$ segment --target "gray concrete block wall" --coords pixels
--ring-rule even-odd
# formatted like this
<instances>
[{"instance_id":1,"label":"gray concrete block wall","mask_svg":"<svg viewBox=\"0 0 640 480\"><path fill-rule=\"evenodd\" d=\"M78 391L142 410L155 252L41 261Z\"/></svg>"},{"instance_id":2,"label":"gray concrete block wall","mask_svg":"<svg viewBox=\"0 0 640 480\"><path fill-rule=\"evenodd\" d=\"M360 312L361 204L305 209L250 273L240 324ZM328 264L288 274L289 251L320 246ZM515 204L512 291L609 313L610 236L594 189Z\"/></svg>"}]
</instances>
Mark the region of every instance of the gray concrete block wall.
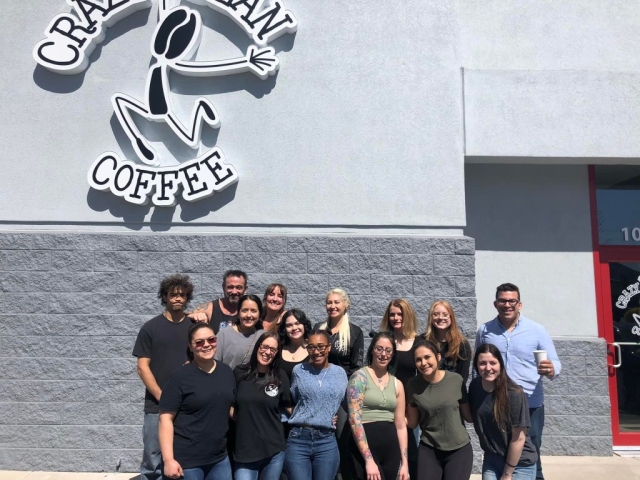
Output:
<instances>
[{"instance_id":1,"label":"gray concrete block wall","mask_svg":"<svg viewBox=\"0 0 640 480\"><path fill-rule=\"evenodd\" d=\"M474 240L467 237L448 238L252 235L84 234L1 233L0 238L0 438L0 470L95 471L137 471L140 462L143 386L137 376L131 351L140 325L163 310L156 296L159 282L167 273L188 272L197 288L193 306L221 295L221 276L227 268L241 268L249 273L250 292L262 295L267 284L278 280L290 289L288 306L303 308L314 322L325 319L324 297L329 287L345 287L352 300L351 317L366 333L377 327L387 303L394 297L406 297L417 310L423 332L430 302L440 297L451 301L464 332L472 338L476 327Z\"/></svg>"}]
</instances>

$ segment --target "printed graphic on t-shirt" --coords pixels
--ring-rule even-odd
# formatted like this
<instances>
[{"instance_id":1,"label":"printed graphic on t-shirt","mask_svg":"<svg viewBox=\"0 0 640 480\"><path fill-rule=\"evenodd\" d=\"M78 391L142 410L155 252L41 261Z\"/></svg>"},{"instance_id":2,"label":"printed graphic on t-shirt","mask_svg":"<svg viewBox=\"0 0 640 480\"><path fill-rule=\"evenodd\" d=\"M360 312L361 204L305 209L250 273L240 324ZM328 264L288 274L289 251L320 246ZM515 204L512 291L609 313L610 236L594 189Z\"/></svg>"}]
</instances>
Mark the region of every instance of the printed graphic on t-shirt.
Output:
<instances>
[{"instance_id":1,"label":"printed graphic on t-shirt","mask_svg":"<svg viewBox=\"0 0 640 480\"><path fill-rule=\"evenodd\" d=\"M279 391L278 386L273 384L270 384L265 387L265 392L268 396L272 397L276 397L278 395Z\"/></svg>"},{"instance_id":2,"label":"printed graphic on t-shirt","mask_svg":"<svg viewBox=\"0 0 640 480\"><path fill-rule=\"evenodd\" d=\"M226 328L226 327L231 325L231 323L224 321L222 321L219 326L219 329Z\"/></svg>"}]
</instances>

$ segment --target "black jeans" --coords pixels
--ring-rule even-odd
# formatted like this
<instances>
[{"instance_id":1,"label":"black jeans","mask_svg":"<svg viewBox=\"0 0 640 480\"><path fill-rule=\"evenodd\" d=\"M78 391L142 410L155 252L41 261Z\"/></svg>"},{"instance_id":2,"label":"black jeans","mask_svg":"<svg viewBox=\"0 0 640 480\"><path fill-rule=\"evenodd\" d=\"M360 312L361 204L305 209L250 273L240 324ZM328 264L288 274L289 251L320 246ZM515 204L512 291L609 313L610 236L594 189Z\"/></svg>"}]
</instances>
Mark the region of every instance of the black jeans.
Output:
<instances>
[{"instance_id":1,"label":"black jeans","mask_svg":"<svg viewBox=\"0 0 640 480\"><path fill-rule=\"evenodd\" d=\"M473 452L471 442L456 450L450 451L442 451L429 446L421 442L418 451L418 479L428 478L430 480L467 480L470 478L473 462Z\"/></svg>"}]
</instances>

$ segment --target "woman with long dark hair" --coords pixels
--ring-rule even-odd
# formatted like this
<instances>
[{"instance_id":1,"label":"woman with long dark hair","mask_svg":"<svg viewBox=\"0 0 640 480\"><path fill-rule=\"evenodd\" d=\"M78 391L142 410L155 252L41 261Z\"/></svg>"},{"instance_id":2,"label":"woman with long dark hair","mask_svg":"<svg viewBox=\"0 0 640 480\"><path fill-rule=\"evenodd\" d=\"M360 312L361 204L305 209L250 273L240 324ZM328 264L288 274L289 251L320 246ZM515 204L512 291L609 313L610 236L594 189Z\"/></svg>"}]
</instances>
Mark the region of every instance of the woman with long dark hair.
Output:
<instances>
[{"instance_id":1,"label":"woman with long dark hair","mask_svg":"<svg viewBox=\"0 0 640 480\"><path fill-rule=\"evenodd\" d=\"M287 289L283 284L277 283L272 283L266 288L262 303L263 308L261 318L261 323L260 327L266 331L277 331L278 327L282 320L282 317L285 312L285 308L287 299Z\"/></svg>"},{"instance_id":2,"label":"woman with long dark hair","mask_svg":"<svg viewBox=\"0 0 640 480\"><path fill-rule=\"evenodd\" d=\"M236 366L234 373L236 377L237 391L234 413L236 432L234 456L235 462L235 480L279 480L284 465L285 447L284 429L281 420L281 408L291 412L290 384L287 376L280 368L280 359L279 355L280 343L276 332L264 332L258 339L254 347L248 365Z\"/></svg>"},{"instance_id":3,"label":"woman with long dark hair","mask_svg":"<svg viewBox=\"0 0 640 480\"><path fill-rule=\"evenodd\" d=\"M308 341L309 362L294 366L291 390L292 396L296 404L289 422L291 426L286 449L286 471L290 480L333 480L337 474L340 460L333 419L344 396L347 386L347 379L344 369L329 363L328 357L331 349L331 337L327 331L321 330L311 334Z\"/></svg>"},{"instance_id":4,"label":"woman with long dark hair","mask_svg":"<svg viewBox=\"0 0 640 480\"><path fill-rule=\"evenodd\" d=\"M362 368L352 375L347 392L349 404L349 419L352 431L351 454L353 465L352 478L378 480L408 480L409 476L408 466L407 433L405 418L405 397L403 385L392 373L396 357L396 347L393 335L387 332L379 332L373 338L366 355L367 366Z\"/></svg>"},{"instance_id":5,"label":"woman with long dark hair","mask_svg":"<svg viewBox=\"0 0 640 480\"><path fill-rule=\"evenodd\" d=\"M228 366L213 359L217 346L217 337L208 323L196 323L191 326L188 333L190 363L184 365L171 376L164 386L160 400L159 437L164 467L164 477L172 479L184 478L186 480L232 480L232 474L226 447L227 424L231 408L235 400L236 391L233 373Z\"/></svg>"},{"instance_id":6,"label":"woman with long dark hair","mask_svg":"<svg viewBox=\"0 0 640 480\"><path fill-rule=\"evenodd\" d=\"M218 360L230 366L232 369L239 365L248 364L249 358L257 339L264 331L257 328L257 324L263 312L261 300L255 295L243 295L238 302L238 319L231 328L228 327L220 330L218 334L218 346L215 357Z\"/></svg>"},{"instance_id":7,"label":"woman with long dark hair","mask_svg":"<svg viewBox=\"0 0 640 480\"><path fill-rule=\"evenodd\" d=\"M293 369L296 365L307 361L309 357L306 347L311 330L311 324L305 313L301 310L297 309L292 309L284 313L283 319L278 328L278 333L282 343L281 354L281 367L291 381Z\"/></svg>"},{"instance_id":8,"label":"woman with long dark hair","mask_svg":"<svg viewBox=\"0 0 640 480\"><path fill-rule=\"evenodd\" d=\"M460 329L457 323L454 311L450 303L444 300L436 300L430 308L425 338L438 346L441 357L440 368L452 372L458 373L466 382L469 376L470 367L472 352L470 344Z\"/></svg>"},{"instance_id":9,"label":"woman with long dark hair","mask_svg":"<svg viewBox=\"0 0 640 480\"><path fill-rule=\"evenodd\" d=\"M420 445L418 451L418 478L433 478L441 480L452 480L469 479L474 458L469 436L460 417L470 423L472 421L465 382L459 374L440 369L439 366L441 358L438 348L432 341L419 340L414 347L414 355L418 375L409 381L407 392L407 423L410 428L415 428L419 424L422 430Z\"/></svg>"},{"instance_id":10,"label":"woman with long dark hair","mask_svg":"<svg viewBox=\"0 0 640 480\"><path fill-rule=\"evenodd\" d=\"M511 380L507 374L502 356L497 347L491 344L483 344L477 348L474 359L474 367L478 375L470 384L469 395L474 426L484 453L482 472L482 480L534 480L536 476L536 464L538 456L527 430L531 426L527 398L521 388Z\"/></svg>"}]
</instances>

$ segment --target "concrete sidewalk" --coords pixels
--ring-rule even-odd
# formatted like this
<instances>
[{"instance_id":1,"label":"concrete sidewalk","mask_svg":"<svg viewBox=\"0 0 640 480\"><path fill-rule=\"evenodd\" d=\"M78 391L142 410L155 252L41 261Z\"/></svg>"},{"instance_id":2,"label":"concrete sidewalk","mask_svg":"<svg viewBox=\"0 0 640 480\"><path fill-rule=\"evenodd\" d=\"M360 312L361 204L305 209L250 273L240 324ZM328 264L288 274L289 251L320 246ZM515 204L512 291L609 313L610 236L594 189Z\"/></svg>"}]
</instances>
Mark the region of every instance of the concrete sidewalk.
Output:
<instances>
[{"instance_id":1,"label":"concrete sidewalk","mask_svg":"<svg viewBox=\"0 0 640 480\"><path fill-rule=\"evenodd\" d=\"M546 480L600 480L604 478L612 478L618 480L640 480L640 457L624 457L615 456L611 457L543 457L543 463ZM0 480L139 480L138 475L130 473L65 473L0 471ZM472 475L471 480L480 480L480 475Z\"/></svg>"}]
</instances>

